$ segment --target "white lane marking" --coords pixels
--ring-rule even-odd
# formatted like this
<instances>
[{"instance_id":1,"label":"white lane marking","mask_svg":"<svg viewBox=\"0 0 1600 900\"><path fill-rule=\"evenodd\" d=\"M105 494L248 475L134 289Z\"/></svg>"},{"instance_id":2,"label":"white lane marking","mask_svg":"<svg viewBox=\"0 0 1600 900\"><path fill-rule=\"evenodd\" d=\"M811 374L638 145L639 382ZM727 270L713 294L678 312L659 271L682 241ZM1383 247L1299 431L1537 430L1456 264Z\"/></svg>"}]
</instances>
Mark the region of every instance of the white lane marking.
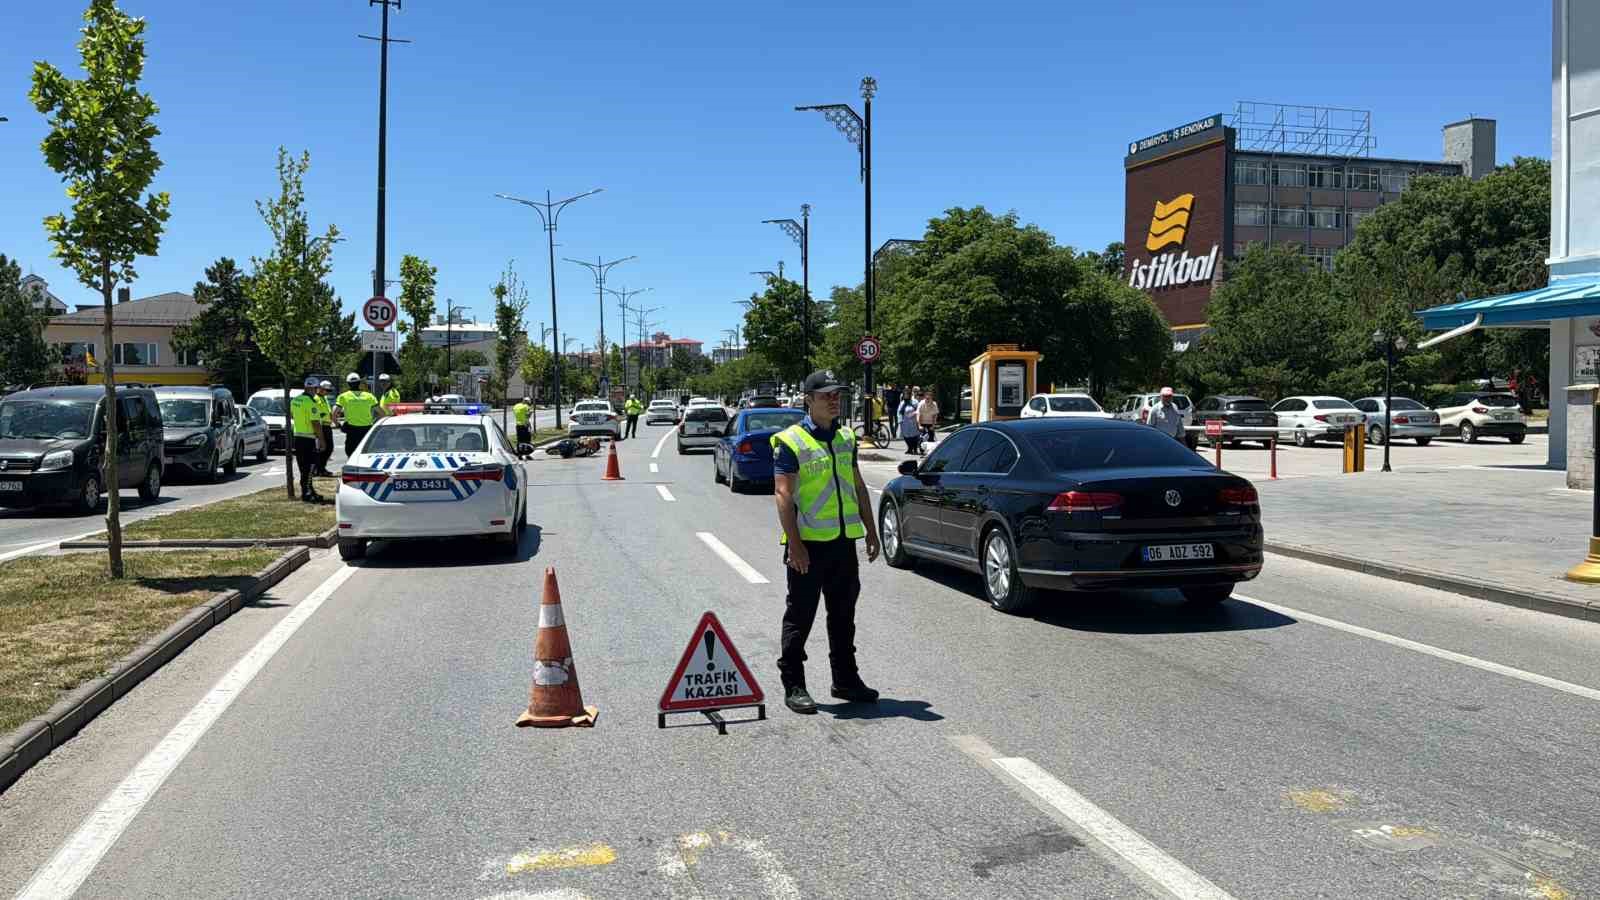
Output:
<instances>
[{"instance_id":1,"label":"white lane marking","mask_svg":"<svg viewBox=\"0 0 1600 900\"><path fill-rule=\"evenodd\" d=\"M1285 615L1386 643L1427 655L1593 700L1600 701L1600 690L1534 673L1412 640L1238 594L1234 594L1235 598Z\"/></svg>"},{"instance_id":2,"label":"white lane marking","mask_svg":"<svg viewBox=\"0 0 1600 900\"><path fill-rule=\"evenodd\" d=\"M19 557L32 554L40 551L53 548L62 542L82 539L93 535L104 529L97 529L93 531L82 532L78 534L64 536L47 541L26 546L19 549L0 554L0 563Z\"/></svg>"},{"instance_id":3,"label":"white lane marking","mask_svg":"<svg viewBox=\"0 0 1600 900\"><path fill-rule=\"evenodd\" d=\"M696 532L697 537L724 561L750 583L755 584L765 584L770 582L763 576L753 567L745 561L710 532Z\"/></svg>"},{"instance_id":4,"label":"white lane marking","mask_svg":"<svg viewBox=\"0 0 1600 900\"><path fill-rule=\"evenodd\" d=\"M318 586L242 657L99 805L17 896L18 900L71 897L128 826L206 732L291 637L357 569L343 565Z\"/></svg>"},{"instance_id":5,"label":"white lane marking","mask_svg":"<svg viewBox=\"0 0 1600 900\"><path fill-rule=\"evenodd\" d=\"M668 882L672 900L702 900L701 884L696 872L702 857L719 853L720 848L731 847L743 852L754 865L768 900L798 900L802 896L796 883L786 872L779 857L765 846L764 841L751 838L742 838L725 831L699 832L680 835L674 847L665 847L657 852L657 873Z\"/></svg>"},{"instance_id":6,"label":"white lane marking","mask_svg":"<svg viewBox=\"0 0 1600 900\"><path fill-rule=\"evenodd\" d=\"M656 485L656 490L663 500L670 502L675 502L675 498L670 492L665 485Z\"/></svg>"},{"instance_id":7,"label":"white lane marking","mask_svg":"<svg viewBox=\"0 0 1600 900\"><path fill-rule=\"evenodd\" d=\"M651 453L651 459L659 458L661 452L666 440L676 434L676 429L670 429L664 433Z\"/></svg>"},{"instance_id":8,"label":"white lane marking","mask_svg":"<svg viewBox=\"0 0 1600 900\"><path fill-rule=\"evenodd\" d=\"M649 471L654 474L659 472L659 467L657 463L651 462L649 465Z\"/></svg>"}]
</instances>

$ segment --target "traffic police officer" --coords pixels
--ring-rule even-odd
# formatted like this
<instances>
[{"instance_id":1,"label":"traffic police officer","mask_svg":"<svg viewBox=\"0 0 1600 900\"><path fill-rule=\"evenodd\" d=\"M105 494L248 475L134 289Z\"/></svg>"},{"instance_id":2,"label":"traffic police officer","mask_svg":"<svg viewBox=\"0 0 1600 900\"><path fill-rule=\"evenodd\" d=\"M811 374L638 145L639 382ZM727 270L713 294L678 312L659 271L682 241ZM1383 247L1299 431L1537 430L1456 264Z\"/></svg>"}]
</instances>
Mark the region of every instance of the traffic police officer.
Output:
<instances>
[{"instance_id":1,"label":"traffic police officer","mask_svg":"<svg viewBox=\"0 0 1600 900\"><path fill-rule=\"evenodd\" d=\"M626 429L624 437L636 437L638 419L645 408L634 394L626 400L624 407L626 418Z\"/></svg>"},{"instance_id":2,"label":"traffic police officer","mask_svg":"<svg viewBox=\"0 0 1600 900\"><path fill-rule=\"evenodd\" d=\"M347 457L354 456L356 448L374 423L377 413L378 399L361 385L360 376L352 371L346 378L348 388L337 397L336 402L343 416L345 439L345 452Z\"/></svg>"},{"instance_id":3,"label":"traffic police officer","mask_svg":"<svg viewBox=\"0 0 1600 900\"><path fill-rule=\"evenodd\" d=\"M329 380L322 380L319 384L315 400L317 404L318 426L325 440L318 454L315 472L320 477L334 477L333 473L326 466L333 452L333 424L332 409L330 397L333 385Z\"/></svg>"},{"instance_id":4,"label":"traffic police officer","mask_svg":"<svg viewBox=\"0 0 1600 900\"><path fill-rule=\"evenodd\" d=\"M291 399L289 409L293 439L293 455L300 472L301 486L301 500L307 502L320 502L325 499L315 491L313 480L315 461L326 440L319 426L315 392L320 385L316 377L307 377L304 382L304 391Z\"/></svg>"},{"instance_id":5,"label":"traffic police officer","mask_svg":"<svg viewBox=\"0 0 1600 900\"><path fill-rule=\"evenodd\" d=\"M524 396L519 403L513 406L512 411L515 421L517 456L522 459L523 453L523 445L531 443L532 435L530 420L533 409L530 397Z\"/></svg>"},{"instance_id":6,"label":"traffic police officer","mask_svg":"<svg viewBox=\"0 0 1600 900\"><path fill-rule=\"evenodd\" d=\"M776 504L783 533L787 582L786 606L782 621L779 669L787 706L796 713L814 714L818 707L807 691L804 672L805 644L815 619L819 598L825 600L833 696L851 702L875 702L880 694L863 683L856 665L854 611L860 588L856 540L865 537L868 563L877 559L880 547L869 494L857 464L854 433L838 424L841 386L830 371L817 371L803 381L807 417L770 438L774 454Z\"/></svg>"},{"instance_id":7,"label":"traffic police officer","mask_svg":"<svg viewBox=\"0 0 1600 900\"><path fill-rule=\"evenodd\" d=\"M399 390L391 384L391 376L385 373L379 376L380 405L384 415L391 415L393 406L402 402Z\"/></svg>"}]
</instances>

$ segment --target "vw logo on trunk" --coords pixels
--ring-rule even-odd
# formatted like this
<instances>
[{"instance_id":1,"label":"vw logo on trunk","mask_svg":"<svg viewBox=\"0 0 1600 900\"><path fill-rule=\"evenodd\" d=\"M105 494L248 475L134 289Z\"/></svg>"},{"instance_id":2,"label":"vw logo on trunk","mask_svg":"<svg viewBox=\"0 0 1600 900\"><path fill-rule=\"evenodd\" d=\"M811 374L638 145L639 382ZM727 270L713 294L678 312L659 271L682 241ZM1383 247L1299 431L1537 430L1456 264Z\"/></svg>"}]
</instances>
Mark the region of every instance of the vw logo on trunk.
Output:
<instances>
[{"instance_id":1,"label":"vw logo on trunk","mask_svg":"<svg viewBox=\"0 0 1600 900\"><path fill-rule=\"evenodd\" d=\"M1182 501L1182 497L1179 491L1168 489L1165 494L1165 501L1169 507L1176 507L1180 505Z\"/></svg>"}]
</instances>

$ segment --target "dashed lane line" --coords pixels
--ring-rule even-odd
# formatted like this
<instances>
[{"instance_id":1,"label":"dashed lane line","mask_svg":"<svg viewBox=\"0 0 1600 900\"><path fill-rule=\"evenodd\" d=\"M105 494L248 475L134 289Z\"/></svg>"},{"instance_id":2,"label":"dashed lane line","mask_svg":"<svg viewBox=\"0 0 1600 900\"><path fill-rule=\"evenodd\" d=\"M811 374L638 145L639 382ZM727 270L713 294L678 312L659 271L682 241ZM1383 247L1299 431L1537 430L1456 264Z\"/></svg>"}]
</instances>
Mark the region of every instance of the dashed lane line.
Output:
<instances>
[{"instance_id":1,"label":"dashed lane line","mask_svg":"<svg viewBox=\"0 0 1600 900\"><path fill-rule=\"evenodd\" d=\"M1232 895L1191 869L1030 760L1022 757L1003 757L980 738L970 735L950 736L949 741L1074 834L1095 852L1153 895L1184 900L1233 900Z\"/></svg>"},{"instance_id":2,"label":"dashed lane line","mask_svg":"<svg viewBox=\"0 0 1600 900\"><path fill-rule=\"evenodd\" d=\"M675 502L675 498L664 484L657 484L655 487L662 499L668 502Z\"/></svg>"},{"instance_id":3,"label":"dashed lane line","mask_svg":"<svg viewBox=\"0 0 1600 900\"><path fill-rule=\"evenodd\" d=\"M659 467L657 463L653 462L649 463L649 472L653 474L659 473Z\"/></svg>"},{"instance_id":4,"label":"dashed lane line","mask_svg":"<svg viewBox=\"0 0 1600 900\"><path fill-rule=\"evenodd\" d=\"M1600 701L1600 690L1523 670L1390 634L1234 593L1234 598L1291 617L1378 641L1427 655L1563 692L1590 700Z\"/></svg>"},{"instance_id":5,"label":"dashed lane line","mask_svg":"<svg viewBox=\"0 0 1600 900\"><path fill-rule=\"evenodd\" d=\"M676 434L676 430L674 429L664 433L651 453L651 459L659 458L666 440Z\"/></svg>"},{"instance_id":6,"label":"dashed lane line","mask_svg":"<svg viewBox=\"0 0 1600 900\"><path fill-rule=\"evenodd\" d=\"M17 896L18 900L71 897L159 788L202 737L289 639L357 569L343 565L301 601L234 665L81 824Z\"/></svg>"},{"instance_id":7,"label":"dashed lane line","mask_svg":"<svg viewBox=\"0 0 1600 900\"><path fill-rule=\"evenodd\" d=\"M697 532L696 536L724 561L747 581L752 584L766 584L770 581L710 532Z\"/></svg>"}]
</instances>

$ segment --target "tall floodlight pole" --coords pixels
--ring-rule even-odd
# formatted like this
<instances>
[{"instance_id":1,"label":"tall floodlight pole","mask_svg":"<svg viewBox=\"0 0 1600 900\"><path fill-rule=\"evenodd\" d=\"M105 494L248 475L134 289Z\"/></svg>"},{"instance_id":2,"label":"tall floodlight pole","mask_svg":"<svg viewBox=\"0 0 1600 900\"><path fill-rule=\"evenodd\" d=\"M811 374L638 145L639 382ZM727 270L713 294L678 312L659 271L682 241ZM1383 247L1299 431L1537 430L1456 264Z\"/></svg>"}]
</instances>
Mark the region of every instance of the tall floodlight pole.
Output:
<instances>
[{"instance_id":1,"label":"tall floodlight pole","mask_svg":"<svg viewBox=\"0 0 1600 900\"><path fill-rule=\"evenodd\" d=\"M810 369L810 351L812 347L812 336L810 320L809 273L808 253L809 237L809 219L810 203L801 204L802 218L799 222L792 219L774 219L762 220L766 224L776 224L797 243L801 252L802 280L801 318L803 342L803 367L808 373Z\"/></svg>"},{"instance_id":2,"label":"tall floodlight pole","mask_svg":"<svg viewBox=\"0 0 1600 900\"><path fill-rule=\"evenodd\" d=\"M595 263L569 258L564 259L590 269L596 281L600 320L599 325L599 344L598 348L602 358L601 375L602 387L600 393L606 395L609 382L608 358L605 352L604 312L605 278L610 269L616 265L637 258L637 256L630 256L606 262L597 256ZM624 327L624 337L627 332Z\"/></svg>"},{"instance_id":3,"label":"tall floodlight pole","mask_svg":"<svg viewBox=\"0 0 1600 900\"><path fill-rule=\"evenodd\" d=\"M623 349L622 358L624 367L622 377L624 387L628 386L628 374L625 341L627 334L627 325L626 320L628 309L628 302L632 296L653 290L653 288L636 289L631 291L624 287L621 291L607 288L606 291L618 297L621 315L623 320ZM640 386L642 391L642 380Z\"/></svg>"},{"instance_id":4,"label":"tall floodlight pole","mask_svg":"<svg viewBox=\"0 0 1600 900\"><path fill-rule=\"evenodd\" d=\"M873 332L875 293L872 262L871 215L872 188L871 171L871 127L872 101L879 87L873 77L867 76L860 81L860 92L864 102L864 116L857 114L848 104L833 104L796 107L796 110L820 111L860 152L860 175L864 188L864 297L865 329L868 335ZM876 411L870 402L874 385L874 362L864 364L864 389L868 435L875 433Z\"/></svg>"},{"instance_id":5,"label":"tall floodlight pole","mask_svg":"<svg viewBox=\"0 0 1600 900\"><path fill-rule=\"evenodd\" d=\"M642 354L646 327L653 327L660 323L655 321L646 322L646 315L658 311L665 307L657 307L650 308L635 308L631 310L635 314L639 332L639 342L638 353L640 390L643 390L643 372L645 364L645 358Z\"/></svg>"},{"instance_id":6,"label":"tall floodlight pole","mask_svg":"<svg viewBox=\"0 0 1600 900\"><path fill-rule=\"evenodd\" d=\"M369 0L369 4L382 6L380 36L357 35L364 39L380 42L380 81L378 133L375 262L372 297L385 296L386 178L386 128L388 47L390 43L411 43L409 39L396 39L389 36L389 8L400 9L402 0ZM374 349L372 378L375 391L381 367L381 355Z\"/></svg>"},{"instance_id":7,"label":"tall floodlight pole","mask_svg":"<svg viewBox=\"0 0 1600 900\"><path fill-rule=\"evenodd\" d=\"M497 193L496 197L519 203L534 209L538 212L548 237L549 268L551 307L552 346L556 346L556 337L559 333L557 313L554 245L554 235L556 231L560 212L576 200L602 192L602 187L558 201L551 201L549 191L543 203ZM561 428L561 377L562 361L559 352L554 359L554 394L555 428Z\"/></svg>"}]
</instances>

